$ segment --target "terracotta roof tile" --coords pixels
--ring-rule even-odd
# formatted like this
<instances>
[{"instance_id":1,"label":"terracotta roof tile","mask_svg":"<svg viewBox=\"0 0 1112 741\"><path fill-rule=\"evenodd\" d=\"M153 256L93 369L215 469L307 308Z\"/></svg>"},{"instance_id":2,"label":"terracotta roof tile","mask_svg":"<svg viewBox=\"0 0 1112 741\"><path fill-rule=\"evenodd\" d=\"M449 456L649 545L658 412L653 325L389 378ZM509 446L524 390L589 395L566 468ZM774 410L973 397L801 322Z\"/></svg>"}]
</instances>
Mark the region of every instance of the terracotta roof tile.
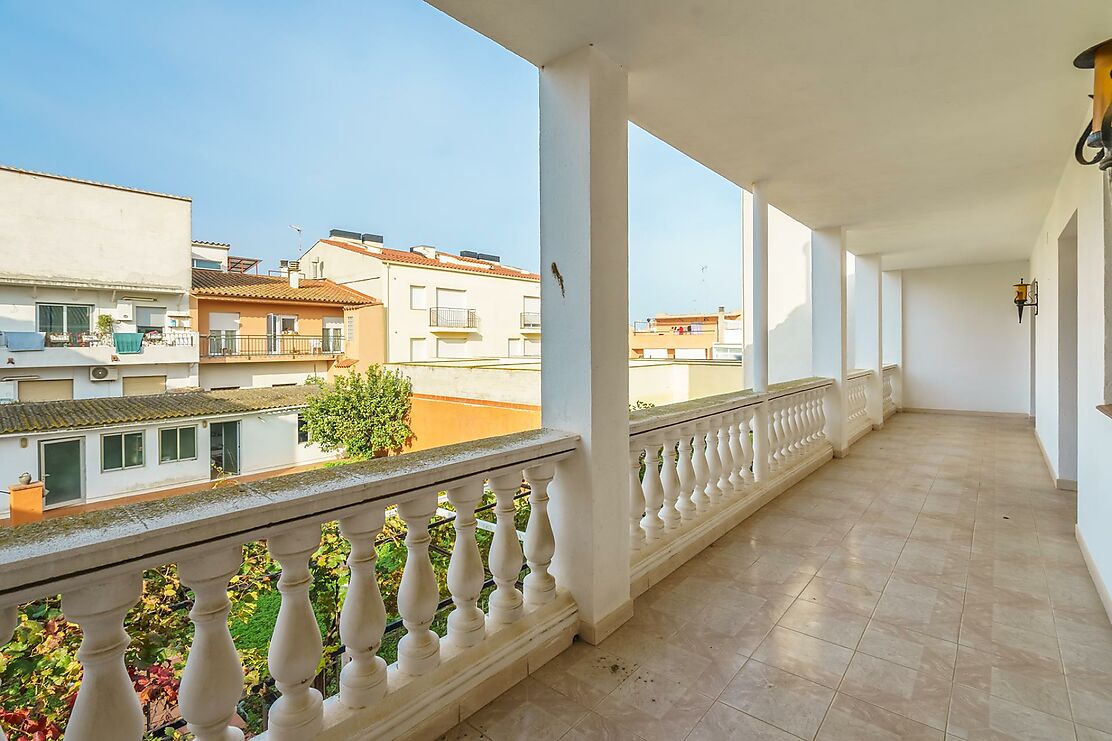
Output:
<instances>
[{"instance_id":1,"label":"terracotta roof tile","mask_svg":"<svg viewBox=\"0 0 1112 741\"><path fill-rule=\"evenodd\" d=\"M195 268L192 273L193 294L201 296L212 296L266 300L297 301L350 305L380 304L379 300L348 287L336 283L330 280L304 279L296 289L290 287L287 279L282 277L240 273L231 273Z\"/></svg>"},{"instance_id":2,"label":"terracotta roof tile","mask_svg":"<svg viewBox=\"0 0 1112 741\"><path fill-rule=\"evenodd\" d=\"M0 434L15 434L86 428L164 420L243 413L304 406L317 390L315 386L298 386L209 391L174 392L152 395L4 404L0 406Z\"/></svg>"},{"instance_id":3,"label":"terracotta roof tile","mask_svg":"<svg viewBox=\"0 0 1112 741\"><path fill-rule=\"evenodd\" d=\"M517 269L494 262L455 255L449 255L453 263L427 257L418 253L391 249L383 247L374 252L339 240L321 239L323 243L387 262L417 265L421 266L499 276L539 282L540 278L539 274ZM468 264L457 264L457 260Z\"/></svg>"}]
</instances>

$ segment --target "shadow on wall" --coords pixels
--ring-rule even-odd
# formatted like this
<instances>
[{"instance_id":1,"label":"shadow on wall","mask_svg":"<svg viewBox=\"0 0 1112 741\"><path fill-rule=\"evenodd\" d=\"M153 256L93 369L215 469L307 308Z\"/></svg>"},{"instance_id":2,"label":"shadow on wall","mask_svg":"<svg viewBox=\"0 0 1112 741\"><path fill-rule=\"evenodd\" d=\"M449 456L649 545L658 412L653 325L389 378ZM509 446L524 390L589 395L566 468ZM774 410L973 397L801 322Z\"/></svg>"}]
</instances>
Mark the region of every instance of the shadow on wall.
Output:
<instances>
[{"instance_id":1,"label":"shadow on wall","mask_svg":"<svg viewBox=\"0 0 1112 741\"><path fill-rule=\"evenodd\" d=\"M798 245L798 251L782 249L770 255L769 335L768 340L769 364L769 382L774 383L812 376L811 340L812 334L810 237Z\"/></svg>"}]
</instances>

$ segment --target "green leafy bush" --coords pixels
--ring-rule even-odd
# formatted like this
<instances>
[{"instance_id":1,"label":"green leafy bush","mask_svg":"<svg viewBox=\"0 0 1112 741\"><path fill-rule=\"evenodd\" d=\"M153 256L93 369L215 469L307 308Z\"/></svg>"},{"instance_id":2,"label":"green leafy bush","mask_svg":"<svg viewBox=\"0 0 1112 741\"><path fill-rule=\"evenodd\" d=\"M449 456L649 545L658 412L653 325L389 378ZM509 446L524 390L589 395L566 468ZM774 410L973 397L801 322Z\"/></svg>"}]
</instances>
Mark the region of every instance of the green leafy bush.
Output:
<instances>
[{"instance_id":1,"label":"green leafy bush","mask_svg":"<svg viewBox=\"0 0 1112 741\"><path fill-rule=\"evenodd\" d=\"M386 370L376 364L362 374L355 372L337 376L331 386L318 378L310 378L308 383L320 386L320 392L312 398L302 414L310 440L326 451L343 450L348 457L361 459L392 452L400 452L414 436L409 424L412 392L412 382L399 371Z\"/></svg>"}]
</instances>

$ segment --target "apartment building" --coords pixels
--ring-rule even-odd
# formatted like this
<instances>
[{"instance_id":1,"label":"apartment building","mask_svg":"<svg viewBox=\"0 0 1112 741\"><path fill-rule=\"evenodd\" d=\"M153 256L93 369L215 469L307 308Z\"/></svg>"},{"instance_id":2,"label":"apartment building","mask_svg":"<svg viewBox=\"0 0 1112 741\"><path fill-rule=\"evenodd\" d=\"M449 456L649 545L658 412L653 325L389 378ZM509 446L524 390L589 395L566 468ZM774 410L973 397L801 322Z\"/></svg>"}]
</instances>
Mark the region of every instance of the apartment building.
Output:
<instances>
[{"instance_id":1,"label":"apartment building","mask_svg":"<svg viewBox=\"0 0 1112 741\"><path fill-rule=\"evenodd\" d=\"M300 259L301 267L311 279L327 279L381 299L386 311L386 362L417 362L436 358L539 357L541 350L540 275L501 263L498 256L472 252L448 253L430 246L416 246L407 251L385 248L382 236L334 229L326 239L318 240Z\"/></svg>"},{"instance_id":2,"label":"apartment building","mask_svg":"<svg viewBox=\"0 0 1112 741\"><path fill-rule=\"evenodd\" d=\"M744 350L740 312L727 312L720 306L717 313L666 314L660 313L643 322L634 322L629 331L630 358L694 360L741 360Z\"/></svg>"},{"instance_id":3,"label":"apartment building","mask_svg":"<svg viewBox=\"0 0 1112 741\"><path fill-rule=\"evenodd\" d=\"M199 382L203 389L225 389L295 385L311 377L326 377L334 371L361 367L384 361L384 311L382 301L327 279L304 279L295 261L284 266L280 276L246 273L240 269L249 259L215 255L221 248L226 254L228 245L209 245L206 257L193 258L210 261L192 271L191 317L201 337Z\"/></svg>"},{"instance_id":4,"label":"apartment building","mask_svg":"<svg viewBox=\"0 0 1112 741\"><path fill-rule=\"evenodd\" d=\"M0 166L0 305L0 402L94 398L155 393L197 386L198 349L189 314L191 201L186 198Z\"/></svg>"}]
</instances>

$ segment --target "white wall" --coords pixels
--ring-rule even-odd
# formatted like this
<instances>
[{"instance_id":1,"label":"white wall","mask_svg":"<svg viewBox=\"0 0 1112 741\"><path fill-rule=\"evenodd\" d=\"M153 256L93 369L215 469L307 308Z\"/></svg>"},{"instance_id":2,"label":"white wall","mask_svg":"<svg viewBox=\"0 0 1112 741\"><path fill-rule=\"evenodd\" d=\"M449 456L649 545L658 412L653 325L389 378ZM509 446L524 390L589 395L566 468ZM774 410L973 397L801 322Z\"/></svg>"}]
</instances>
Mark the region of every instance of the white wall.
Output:
<instances>
[{"instance_id":1,"label":"white wall","mask_svg":"<svg viewBox=\"0 0 1112 741\"><path fill-rule=\"evenodd\" d=\"M21 472L29 472L36 481L42 479L39 467L39 442L75 438L84 439L86 502L102 500L209 482L209 430L198 420L168 420L163 422L90 430L34 435L0 437L0 491L6 492L10 485L16 483ZM315 445L297 443L297 412L280 413L247 415L241 419L241 474L250 474L335 459L335 454L324 453ZM145 462L143 466L115 471L101 472L101 434L135 431L144 431ZM193 460L159 463L158 430L167 427L189 426L197 426L197 458ZM7 517L9 504L6 493L0 493L0 517ZM21 438L27 438L26 448L20 445Z\"/></svg>"},{"instance_id":2,"label":"white wall","mask_svg":"<svg viewBox=\"0 0 1112 741\"><path fill-rule=\"evenodd\" d=\"M161 285L188 291L191 283L191 201L182 198L144 194L115 188L20 172L0 168L0 242L4 257L1 274L60 280L84 280L106 284Z\"/></svg>"},{"instance_id":3,"label":"white wall","mask_svg":"<svg viewBox=\"0 0 1112 741\"><path fill-rule=\"evenodd\" d=\"M203 389L267 387L285 384L302 384L310 376L325 377L329 364L323 361L295 361L253 362L218 362L200 363L199 378L200 385Z\"/></svg>"},{"instance_id":4,"label":"white wall","mask_svg":"<svg viewBox=\"0 0 1112 741\"><path fill-rule=\"evenodd\" d=\"M1024 261L981 265L965 265L903 271L903 403L906 408L982 411L1027 414L1029 410L1029 329L1018 323L1010 286L1029 271Z\"/></svg>"},{"instance_id":5,"label":"white wall","mask_svg":"<svg viewBox=\"0 0 1112 741\"><path fill-rule=\"evenodd\" d=\"M1036 326L1035 359L1036 432L1050 460L1053 478L1062 478L1059 460L1058 407L1059 403L1058 282L1058 238L1073 217L1077 216L1078 327L1077 372L1077 488L1078 526L1091 556L1095 581L1112 588L1112 540L1107 535L1112 529L1112 454L1112 421L1094 408L1111 400L1104 397L1108 370L1106 318L1112 307L1108 304L1109 237L1104 226L1109 206L1098 168L1078 166L1070 157L1031 257L1029 273L1040 281L1040 314Z\"/></svg>"}]
</instances>

